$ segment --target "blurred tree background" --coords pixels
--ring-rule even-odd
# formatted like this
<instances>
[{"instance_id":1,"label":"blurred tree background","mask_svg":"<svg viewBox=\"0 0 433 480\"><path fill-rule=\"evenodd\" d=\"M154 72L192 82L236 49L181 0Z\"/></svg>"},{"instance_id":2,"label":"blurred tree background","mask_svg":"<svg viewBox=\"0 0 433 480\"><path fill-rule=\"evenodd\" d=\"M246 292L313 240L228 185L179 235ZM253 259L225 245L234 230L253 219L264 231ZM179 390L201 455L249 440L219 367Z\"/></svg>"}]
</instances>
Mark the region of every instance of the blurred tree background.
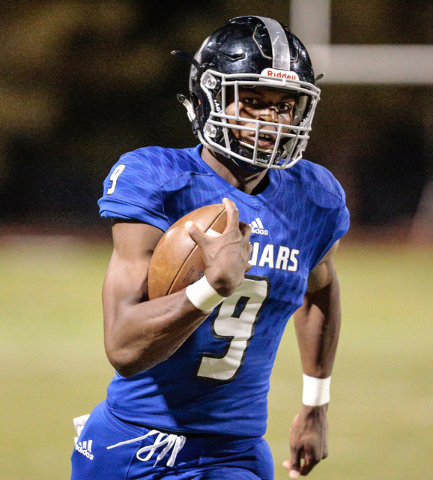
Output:
<instances>
[{"instance_id":1,"label":"blurred tree background","mask_svg":"<svg viewBox=\"0 0 433 480\"><path fill-rule=\"evenodd\" d=\"M164 0L149 2L134 0L67 0L55 1L39 0L13 1L4 0L0 7L0 221L5 231L17 230L34 232L76 230L109 233L106 224L99 219L96 202L102 192L102 182L112 165L122 153L144 146L191 147L196 143L184 110L176 101L175 94L187 92L189 64L170 55L175 48L194 54L205 37L234 16L249 14L269 16L289 25L290 8L287 0L269 2L237 0L202 1ZM433 175L431 152L433 79L430 85L322 85L322 95L306 157L331 169L346 189L355 231L398 231L404 238L408 237L428 177ZM337 0L332 2L331 44L433 44L433 4L426 0L412 1L368 0L361 2Z\"/></svg>"}]
</instances>

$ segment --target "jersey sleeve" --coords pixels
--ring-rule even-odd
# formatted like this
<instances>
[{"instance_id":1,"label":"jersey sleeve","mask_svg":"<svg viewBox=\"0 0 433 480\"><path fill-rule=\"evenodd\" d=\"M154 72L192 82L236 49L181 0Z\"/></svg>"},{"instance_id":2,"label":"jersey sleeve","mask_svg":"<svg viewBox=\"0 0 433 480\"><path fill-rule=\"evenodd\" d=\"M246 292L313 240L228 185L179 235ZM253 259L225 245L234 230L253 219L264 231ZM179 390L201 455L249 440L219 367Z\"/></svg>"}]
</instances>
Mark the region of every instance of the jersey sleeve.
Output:
<instances>
[{"instance_id":1,"label":"jersey sleeve","mask_svg":"<svg viewBox=\"0 0 433 480\"><path fill-rule=\"evenodd\" d=\"M339 190L341 196L336 206L330 210L322 229L321 234L317 242L310 267L310 271L314 269L334 244L334 243L345 235L349 229L350 223L350 214L346 204L346 197L344 191L338 183Z\"/></svg>"},{"instance_id":2,"label":"jersey sleeve","mask_svg":"<svg viewBox=\"0 0 433 480\"><path fill-rule=\"evenodd\" d=\"M165 232L170 226L167 216L165 215L162 189L157 181L156 176L152 171L151 161L146 162L146 156L138 156L133 151L122 156L112 168L103 185L104 190L102 198L98 202L101 216L108 218L127 219L136 220L150 224Z\"/></svg>"}]
</instances>

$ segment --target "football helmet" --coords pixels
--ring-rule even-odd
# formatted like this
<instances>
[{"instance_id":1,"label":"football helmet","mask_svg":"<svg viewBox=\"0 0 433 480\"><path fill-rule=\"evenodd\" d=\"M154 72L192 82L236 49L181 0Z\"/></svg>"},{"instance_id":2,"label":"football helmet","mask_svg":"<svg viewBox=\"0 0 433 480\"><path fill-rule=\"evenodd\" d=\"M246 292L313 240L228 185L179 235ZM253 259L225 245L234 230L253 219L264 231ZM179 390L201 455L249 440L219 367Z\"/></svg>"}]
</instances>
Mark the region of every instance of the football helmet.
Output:
<instances>
[{"instance_id":1,"label":"football helmet","mask_svg":"<svg viewBox=\"0 0 433 480\"><path fill-rule=\"evenodd\" d=\"M177 96L186 108L195 134L205 146L230 158L240 165L245 166L242 162L258 167L282 169L291 167L301 158L308 141L315 109L320 97L320 90L315 84L314 74L309 56L305 48L298 38L284 25L270 18L253 16L236 17L209 36L203 43L191 61L190 82L190 101L183 96ZM239 89L261 87L287 90L296 100L292 123L289 125L242 117L239 106ZM239 141L233 133L233 129L252 131L255 144L251 145ZM275 140L271 149L266 150L259 148L259 137L264 135ZM227 115L226 110L227 105L234 101L235 105L235 115Z\"/></svg>"}]
</instances>

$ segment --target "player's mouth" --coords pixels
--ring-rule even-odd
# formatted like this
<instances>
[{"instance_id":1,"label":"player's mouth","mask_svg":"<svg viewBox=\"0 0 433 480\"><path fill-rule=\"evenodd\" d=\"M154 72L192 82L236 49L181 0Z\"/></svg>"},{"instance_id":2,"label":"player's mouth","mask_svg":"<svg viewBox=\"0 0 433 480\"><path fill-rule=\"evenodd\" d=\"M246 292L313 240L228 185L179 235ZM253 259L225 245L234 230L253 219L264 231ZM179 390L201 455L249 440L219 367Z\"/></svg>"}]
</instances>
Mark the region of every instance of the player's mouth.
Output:
<instances>
[{"instance_id":1,"label":"player's mouth","mask_svg":"<svg viewBox=\"0 0 433 480\"><path fill-rule=\"evenodd\" d=\"M267 150L271 150L273 149L275 145L276 135L260 134L259 135L257 144L259 148ZM255 136L254 139L255 141Z\"/></svg>"},{"instance_id":2,"label":"player's mouth","mask_svg":"<svg viewBox=\"0 0 433 480\"><path fill-rule=\"evenodd\" d=\"M278 136L276 131L275 134L259 133L257 141L257 150L267 153L272 153L275 147L277 136ZM240 144L252 150L256 144L256 135L253 133L246 135L242 135L239 139Z\"/></svg>"}]
</instances>

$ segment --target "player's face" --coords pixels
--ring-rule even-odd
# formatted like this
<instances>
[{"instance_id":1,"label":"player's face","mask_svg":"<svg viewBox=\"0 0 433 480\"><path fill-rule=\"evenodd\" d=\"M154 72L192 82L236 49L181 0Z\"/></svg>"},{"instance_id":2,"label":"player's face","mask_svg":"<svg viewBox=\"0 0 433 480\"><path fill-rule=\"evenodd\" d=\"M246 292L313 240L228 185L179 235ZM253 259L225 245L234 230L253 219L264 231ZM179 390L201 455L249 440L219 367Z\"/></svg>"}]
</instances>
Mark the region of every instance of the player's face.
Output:
<instances>
[{"instance_id":1,"label":"player's face","mask_svg":"<svg viewBox=\"0 0 433 480\"><path fill-rule=\"evenodd\" d=\"M266 126L266 130L278 132L277 124L291 125L293 120L295 104L295 97L286 91L275 89L254 87L256 88L239 88L239 116L247 119L258 120L275 123L276 127ZM256 135L254 131L232 129L233 133L240 143L253 146L255 145ZM260 150L272 152L275 144L276 135L269 135L259 134L258 147ZM248 123L248 121L239 122L235 120L229 120L230 123L253 128L257 127L254 122ZM227 115L236 115L236 105L234 101L227 106L226 111ZM283 132L288 131L283 129Z\"/></svg>"}]
</instances>

